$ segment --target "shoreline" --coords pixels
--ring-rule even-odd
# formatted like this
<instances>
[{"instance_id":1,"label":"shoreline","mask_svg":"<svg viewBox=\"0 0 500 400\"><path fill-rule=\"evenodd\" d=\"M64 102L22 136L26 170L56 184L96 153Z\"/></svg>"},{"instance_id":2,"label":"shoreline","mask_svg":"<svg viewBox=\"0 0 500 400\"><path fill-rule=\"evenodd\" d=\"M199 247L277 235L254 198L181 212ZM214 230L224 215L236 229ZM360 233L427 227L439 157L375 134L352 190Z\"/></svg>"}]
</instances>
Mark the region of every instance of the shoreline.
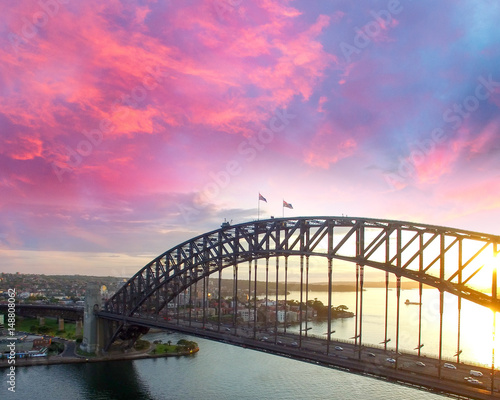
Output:
<instances>
[{"instance_id":1,"label":"shoreline","mask_svg":"<svg viewBox=\"0 0 500 400\"><path fill-rule=\"evenodd\" d=\"M64 364L93 363L97 362L118 361L126 361L140 359L148 359L168 357L179 357L193 355L199 351L199 347L192 350L185 351L174 353L152 354L151 353L155 346L151 346L145 351L134 351L129 353L111 354L100 356L88 357L76 355L69 357L62 357L61 355L33 358L15 358L15 364L8 364L8 359L2 360L0 362L0 369L9 368L12 366L17 367L25 367Z\"/></svg>"}]
</instances>

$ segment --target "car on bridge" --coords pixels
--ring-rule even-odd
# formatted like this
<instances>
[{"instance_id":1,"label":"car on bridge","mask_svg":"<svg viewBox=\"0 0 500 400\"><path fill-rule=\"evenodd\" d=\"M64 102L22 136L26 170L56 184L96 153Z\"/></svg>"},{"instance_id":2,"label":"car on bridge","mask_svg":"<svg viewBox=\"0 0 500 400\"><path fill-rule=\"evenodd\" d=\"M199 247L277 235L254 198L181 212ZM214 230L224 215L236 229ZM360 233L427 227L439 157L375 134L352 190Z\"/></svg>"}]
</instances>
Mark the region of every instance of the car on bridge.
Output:
<instances>
[{"instance_id":1,"label":"car on bridge","mask_svg":"<svg viewBox=\"0 0 500 400\"><path fill-rule=\"evenodd\" d=\"M340 346L335 346L335 348L334 346L335 350L339 351L343 351L343 348Z\"/></svg>"},{"instance_id":2,"label":"car on bridge","mask_svg":"<svg viewBox=\"0 0 500 400\"><path fill-rule=\"evenodd\" d=\"M471 377L466 377L464 378L466 382L472 385L479 386L483 385L483 383L476 379Z\"/></svg>"},{"instance_id":3,"label":"car on bridge","mask_svg":"<svg viewBox=\"0 0 500 400\"><path fill-rule=\"evenodd\" d=\"M392 364L395 364L396 362L396 360L392 358L387 358L386 361Z\"/></svg>"},{"instance_id":4,"label":"car on bridge","mask_svg":"<svg viewBox=\"0 0 500 400\"><path fill-rule=\"evenodd\" d=\"M445 368L452 369L456 370L457 369L456 366L450 363L444 363L443 367Z\"/></svg>"},{"instance_id":5,"label":"car on bridge","mask_svg":"<svg viewBox=\"0 0 500 400\"><path fill-rule=\"evenodd\" d=\"M422 361L417 361L415 364L420 367L424 367L426 366L425 363L421 362Z\"/></svg>"}]
</instances>

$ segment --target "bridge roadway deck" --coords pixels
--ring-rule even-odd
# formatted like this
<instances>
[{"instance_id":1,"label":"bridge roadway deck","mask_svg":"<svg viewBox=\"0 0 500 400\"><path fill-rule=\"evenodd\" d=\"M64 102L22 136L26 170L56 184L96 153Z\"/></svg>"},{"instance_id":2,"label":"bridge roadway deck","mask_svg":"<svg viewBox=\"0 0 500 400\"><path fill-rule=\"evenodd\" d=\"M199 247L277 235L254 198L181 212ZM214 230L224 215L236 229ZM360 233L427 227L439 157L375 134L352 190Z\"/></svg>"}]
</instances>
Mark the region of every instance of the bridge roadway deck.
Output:
<instances>
[{"instance_id":1,"label":"bridge roadway deck","mask_svg":"<svg viewBox=\"0 0 500 400\"><path fill-rule=\"evenodd\" d=\"M253 349L364 375L448 395L452 397L463 399L500 399L500 378L495 373L494 384L494 394L491 393L491 369L463 364L456 364L457 370L441 368L441 379L438 378L438 359L407 354L398 354L378 348L362 347L361 356L358 348L352 343L337 342L332 340L330 344L329 354L327 354L326 340L302 336L301 341L298 335L290 332L276 334L272 333L258 332L254 340L252 328L242 327L235 329L229 326L223 326L219 332L216 325L206 324L204 329L201 322L192 321L190 327L187 321L182 325L165 321L147 320L141 318L127 317L128 322L156 328L160 328L187 333L193 335ZM468 376L471 369L481 371L484 376L477 379L483 383L480 387L472 386L463 379ZM386 362L387 358L397 359L397 365ZM425 367L416 366L416 360L425 362ZM336 350L334 346L340 346L343 350Z\"/></svg>"}]
</instances>

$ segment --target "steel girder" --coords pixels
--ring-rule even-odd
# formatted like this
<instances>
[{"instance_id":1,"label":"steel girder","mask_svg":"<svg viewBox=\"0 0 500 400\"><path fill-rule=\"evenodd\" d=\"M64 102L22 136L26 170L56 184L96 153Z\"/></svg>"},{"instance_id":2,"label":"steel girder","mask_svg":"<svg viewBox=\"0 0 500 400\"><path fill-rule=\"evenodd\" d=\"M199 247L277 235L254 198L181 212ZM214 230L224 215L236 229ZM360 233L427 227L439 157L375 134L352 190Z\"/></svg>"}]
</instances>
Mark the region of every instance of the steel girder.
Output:
<instances>
[{"instance_id":1,"label":"steel girder","mask_svg":"<svg viewBox=\"0 0 500 400\"><path fill-rule=\"evenodd\" d=\"M128 317L159 315L160 311L177 296L199 280L225 268L246 261L279 256L316 256L347 261L389 272L399 277L404 277L461 297L496 311L500 311L500 302L497 297L496 266L480 265L486 254L493 261L499 250L500 236L486 234L438 226L418 224L400 221L344 217L299 217L295 218L276 218L233 225L225 225L219 229L198 236L176 246L151 261L124 284L105 304L102 311L97 313L101 317L126 322ZM491 268L491 290L481 291L468 284L480 270Z\"/></svg>"}]
</instances>

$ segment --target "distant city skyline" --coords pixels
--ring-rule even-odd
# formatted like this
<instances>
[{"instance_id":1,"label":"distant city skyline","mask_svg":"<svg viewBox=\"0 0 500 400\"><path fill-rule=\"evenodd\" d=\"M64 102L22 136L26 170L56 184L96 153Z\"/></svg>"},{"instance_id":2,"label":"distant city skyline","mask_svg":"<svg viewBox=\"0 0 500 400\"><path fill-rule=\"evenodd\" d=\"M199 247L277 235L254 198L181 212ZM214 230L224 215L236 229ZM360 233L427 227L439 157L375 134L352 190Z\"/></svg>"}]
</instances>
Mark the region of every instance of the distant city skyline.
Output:
<instances>
[{"instance_id":1,"label":"distant city skyline","mask_svg":"<svg viewBox=\"0 0 500 400\"><path fill-rule=\"evenodd\" d=\"M499 234L500 202L500 70L500 4L484 1L349 1L195 0L188 2L120 1L112 2L21 1L1 6L0 49L0 248L1 272L130 276L157 255L190 238L218 228L224 220L239 223L272 216L351 216L410 221Z\"/></svg>"}]
</instances>

